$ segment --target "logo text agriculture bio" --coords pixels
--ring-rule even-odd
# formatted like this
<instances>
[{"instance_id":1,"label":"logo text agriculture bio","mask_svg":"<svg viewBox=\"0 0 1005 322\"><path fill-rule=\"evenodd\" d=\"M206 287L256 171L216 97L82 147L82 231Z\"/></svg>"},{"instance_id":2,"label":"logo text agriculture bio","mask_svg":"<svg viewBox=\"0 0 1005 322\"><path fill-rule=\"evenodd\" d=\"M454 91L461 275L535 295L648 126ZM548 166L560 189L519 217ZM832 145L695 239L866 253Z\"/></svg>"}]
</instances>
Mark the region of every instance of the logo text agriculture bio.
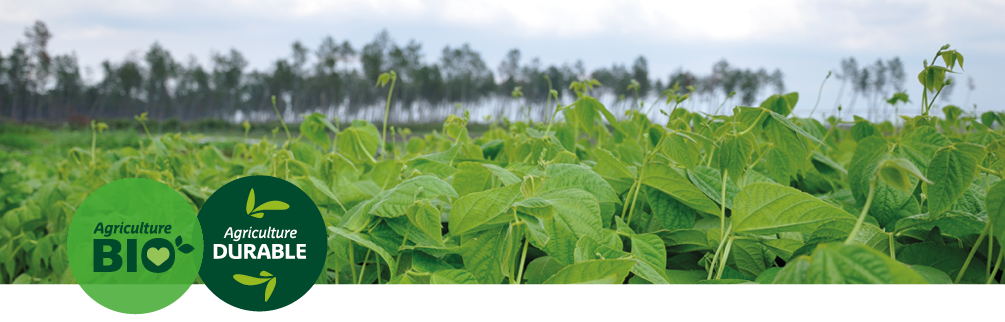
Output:
<instances>
[{"instance_id":1,"label":"logo text agriculture bio","mask_svg":"<svg viewBox=\"0 0 1005 322\"><path fill-rule=\"evenodd\" d=\"M76 280L90 297L105 307L119 312L137 314L152 312L167 306L179 298L196 279L202 260L203 242L202 231L193 208L180 193L161 183L146 179L122 179L107 184L90 194L74 215L68 235L68 253L71 269Z\"/></svg>"}]
</instances>

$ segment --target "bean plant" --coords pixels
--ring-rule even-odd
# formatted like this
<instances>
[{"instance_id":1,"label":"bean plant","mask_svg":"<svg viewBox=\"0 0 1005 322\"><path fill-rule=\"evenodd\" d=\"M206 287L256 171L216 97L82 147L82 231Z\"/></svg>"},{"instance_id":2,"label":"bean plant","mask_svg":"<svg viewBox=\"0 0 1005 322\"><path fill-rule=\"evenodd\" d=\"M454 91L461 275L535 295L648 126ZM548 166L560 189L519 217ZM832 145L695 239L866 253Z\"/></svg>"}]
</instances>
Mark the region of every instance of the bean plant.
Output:
<instances>
[{"instance_id":1,"label":"bean plant","mask_svg":"<svg viewBox=\"0 0 1005 322\"><path fill-rule=\"evenodd\" d=\"M920 114L880 123L834 115L825 120L792 116L800 101L799 93L772 95L757 106L737 106L723 114L705 114L686 110L687 94L677 90L666 92L653 104L640 103L623 115L614 115L591 94L600 83L589 79L572 84L575 103L549 105L557 90L550 90L547 122L505 122L475 136L468 131L469 114L448 116L440 130L420 135L392 126L392 140L370 122L355 120L341 127L321 114L305 115L298 137L275 135L223 144L192 134L168 134L144 139L138 148L76 147L60 157L26 163L10 160L0 166L2 205L0 219L0 280L4 283L74 283L66 258L66 231L77 206L96 188L120 178L147 178L167 184L184 196L197 211L214 191L233 179L255 175L275 176L290 181L307 193L320 209L329 232L327 262L316 283L351 284L543 284L590 283L636 284L811 283L1000 283L1005 238L1005 114L996 111L976 115L952 106L942 107L943 118L930 113L950 74L963 71L963 55L946 45L921 70ZM912 104L907 93L897 93L887 102L899 108ZM377 83L392 92L397 76L388 71ZM649 116L653 107L668 118L656 123ZM92 135L96 141L103 126L94 124Z\"/></svg>"}]
</instances>

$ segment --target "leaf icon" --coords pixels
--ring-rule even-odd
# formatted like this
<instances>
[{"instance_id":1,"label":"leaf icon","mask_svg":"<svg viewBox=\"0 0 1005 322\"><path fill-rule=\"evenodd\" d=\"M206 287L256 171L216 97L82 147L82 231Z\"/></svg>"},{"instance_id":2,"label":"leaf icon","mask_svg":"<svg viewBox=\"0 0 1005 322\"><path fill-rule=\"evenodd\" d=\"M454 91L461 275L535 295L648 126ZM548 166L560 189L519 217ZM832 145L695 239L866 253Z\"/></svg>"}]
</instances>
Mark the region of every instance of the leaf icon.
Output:
<instances>
[{"instance_id":1,"label":"leaf icon","mask_svg":"<svg viewBox=\"0 0 1005 322\"><path fill-rule=\"evenodd\" d=\"M254 207L255 201L255 196L254 191L255 190L251 189L247 202L246 207L246 213L250 215L251 214ZM260 218L262 217L257 217Z\"/></svg>"},{"instance_id":2,"label":"leaf icon","mask_svg":"<svg viewBox=\"0 0 1005 322\"><path fill-rule=\"evenodd\" d=\"M239 283L250 286L258 285L267 282L272 278L264 278L254 277L246 275L240 274L236 274L232 277Z\"/></svg>"},{"instance_id":3,"label":"leaf icon","mask_svg":"<svg viewBox=\"0 0 1005 322\"><path fill-rule=\"evenodd\" d=\"M176 247L180 247L183 241L182 237L179 235L175 240Z\"/></svg>"},{"instance_id":4,"label":"leaf icon","mask_svg":"<svg viewBox=\"0 0 1005 322\"><path fill-rule=\"evenodd\" d=\"M266 287L265 296L265 301L266 303L269 299L275 287L277 278L273 277L268 283Z\"/></svg>"},{"instance_id":5,"label":"leaf icon","mask_svg":"<svg viewBox=\"0 0 1005 322\"><path fill-rule=\"evenodd\" d=\"M285 210L289 208L289 205L284 202L280 201L269 201L259 206L252 211L254 212L258 212L266 210Z\"/></svg>"},{"instance_id":6,"label":"leaf icon","mask_svg":"<svg viewBox=\"0 0 1005 322\"><path fill-rule=\"evenodd\" d=\"M256 277L240 274L235 274L234 279L241 284L250 286L259 285L263 283L268 282L266 286L265 297L265 302L267 302L271 296L274 290L276 283L277 278L270 273L264 270L260 272L260 277Z\"/></svg>"},{"instance_id":7,"label":"leaf icon","mask_svg":"<svg viewBox=\"0 0 1005 322\"><path fill-rule=\"evenodd\" d=\"M178 250L183 253L187 254L193 251L194 249L194 247L189 244L185 244L181 246L180 246Z\"/></svg>"},{"instance_id":8,"label":"leaf icon","mask_svg":"<svg viewBox=\"0 0 1005 322\"><path fill-rule=\"evenodd\" d=\"M289 205L284 202L280 201L270 201L263 204L257 207L258 208L254 207L255 203L255 196L254 191L255 190L251 189L247 202L246 207L246 213L253 217L258 218L263 218L264 214L260 211L273 210L285 210L289 208Z\"/></svg>"}]
</instances>

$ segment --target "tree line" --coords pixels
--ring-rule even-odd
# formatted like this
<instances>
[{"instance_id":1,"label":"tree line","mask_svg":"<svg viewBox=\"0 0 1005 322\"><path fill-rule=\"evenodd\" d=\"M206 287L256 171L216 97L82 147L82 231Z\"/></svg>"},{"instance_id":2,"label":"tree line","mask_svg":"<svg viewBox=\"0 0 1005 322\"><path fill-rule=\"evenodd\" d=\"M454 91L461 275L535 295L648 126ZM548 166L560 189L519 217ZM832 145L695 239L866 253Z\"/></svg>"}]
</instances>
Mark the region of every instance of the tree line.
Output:
<instances>
[{"instance_id":1,"label":"tree line","mask_svg":"<svg viewBox=\"0 0 1005 322\"><path fill-rule=\"evenodd\" d=\"M387 89L373 86L382 72L395 70L398 78L392 99L393 107L391 122L435 122L455 111L454 106L488 106L495 115L506 115L521 106L535 106L537 118L548 112L543 107L551 89L556 90L560 100L570 101L575 95L569 88L570 82L593 78L603 84L592 95L608 97L616 105L628 108L671 91L690 93L696 102L715 106L727 99L749 106L765 95L785 92L784 76L780 70L746 69L732 66L724 59L714 64L710 74L700 75L680 69L665 78L650 76L647 58L640 56L630 65L616 64L587 72L583 62L545 65L537 58L525 60L519 49L511 49L494 69L468 44L443 48L438 59L429 60L424 57L422 44L414 40L401 44L394 41L385 29L361 47L327 36L313 50L298 40L292 44L289 56L278 58L263 70L253 70L242 53L236 49L212 53L206 65L193 56L183 59L174 56L156 41L144 52L116 62L105 60L98 66L100 77L95 81L85 81L75 53L52 55L47 48L53 35L43 21L39 21L25 29L24 37L5 55L0 51L0 117L18 121L79 122L94 118L128 118L146 111L152 119L188 121L211 118L234 121L236 115L255 121L266 121L274 117L272 97L276 97L277 109L296 116L302 113L318 111L329 115L373 119L382 112Z\"/></svg>"}]
</instances>

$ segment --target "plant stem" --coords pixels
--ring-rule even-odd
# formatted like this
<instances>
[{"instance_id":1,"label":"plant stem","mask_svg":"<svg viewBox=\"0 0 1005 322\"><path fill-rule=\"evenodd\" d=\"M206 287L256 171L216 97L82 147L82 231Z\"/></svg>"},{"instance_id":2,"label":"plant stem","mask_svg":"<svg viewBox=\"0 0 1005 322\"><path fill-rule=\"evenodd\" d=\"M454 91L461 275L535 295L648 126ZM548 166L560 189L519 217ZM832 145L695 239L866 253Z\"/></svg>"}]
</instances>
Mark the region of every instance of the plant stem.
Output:
<instances>
[{"instance_id":1,"label":"plant stem","mask_svg":"<svg viewBox=\"0 0 1005 322\"><path fill-rule=\"evenodd\" d=\"M369 248L364 258L360 272L358 284L362 284L362 281L365 275L365 267L367 263L369 255L370 255L371 251Z\"/></svg>"},{"instance_id":2,"label":"plant stem","mask_svg":"<svg viewBox=\"0 0 1005 322\"><path fill-rule=\"evenodd\" d=\"M826 82L829 78L831 75L830 71L828 74L822 82L819 89L818 93L818 97L814 106L814 107L808 117L808 118L812 118L814 113L818 106L821 98L823 88Z\"/></svg>"},{"instance_id":3,"label":"plant stem","mask_svg":"<svg viewBox=\"0 0 1005 322\"><path fill-rule=\"evenodd\" d=\"M724 169L723 174L723 180L721 196L721 203L720 226L720 231L725 231L725 213L726 205L725 207L726 195L726 184L728 169Z\"/></svg>"},{"instance_id":4,"label":"plant stem","mask_svg":"<svg viewBox=\"0 0 1005 322\"><path fill-rule=\"evenodd\" d=\"M754 129L763 119L762 118L766 116L765 111L768 111L766 110L762 110L762 111L758 116L756 120L754 121L752 125L743 131L735 135L737 136L741 136L748 133Z\"/></svg>"},{"instance_id":5,"label":"plant stem","mask_svg":"<svg viewBox=\"0 0 1005 322\"><path fill-rule=\"evenodd\" d=\"M396 81L396 77L391 77L391 83L388 94L385 108L385 112L383 126L383 132L381 138L381 159L382 161L386 159L386 137L389 109L393 91L395 86Z\"/></svg>"},{"instance_id":6,"label":"plant stem","mask_svg":"<svg viewBox=\"0 0 1005 322\"><path fill-rule=\"evenodd\" d=\"M895 241L893 233L891 232L892 233L888 233L889 246L889 250L890 256L892 259L896 260L895 243Z\"/></svg>"},{"instance_id":7,"label":"plant stem","mask_svg":"<svg viewBox=\"0 0 1005 322\"><path fill-rule=\"evenodd\" d=\"M90 165L92 169L94 168L96 161L96 139L97 131L94 127L93 122L92 123L92 143L91 156Z\"/></svg>"},{"instance_id":8,"label":"plant stem","mask_svg":"<svg viewBox=\"0 0 1005 322\"><path fill-rule=\"evenodd\" d=\"M991 273L988 277L986 284L991 284L992 281L994 281L994 278L998 271L1001 263L1002 263L1003 257L1005 257L1005 252L1000 252L995 265Z\"/></svg>"},{"instance_id":9,"label":"plant stem","mask_svg":"<svg viewBox=\"0 0 1005 322\"><path fill-rule=\"evenodd\" d=\"M988 257L993 256L993 250L994 234L989 234L988 237ZM986 268L987 274L991 274L991 262L990 259L987 263L987 267ZM975 249L977 247L976 243L975 245Z\"/></svg>"},{"instance_id":10,"label":"plant stem","mask_svg":"<svg viewBox=\"0 0 1005 322\"><path fill-rule=\"evenodd\" d=\"M864 207L856 223L845 242L846 245L850 245L854 243L855 238L857 234L864 222L866 216L873 200L874 195L875 191L876 181L873 181L870 186L866 202Z\"/></svg>"},{"instance_id":11,"label":"plant stem","mask_svg":"<svg viewBox=\"0 0 1005 322\"><path fill-rule=\"evenodd\" d=\"M355 269L354 252L353 242L350 239L349 244L349 258L350 270L352 274L352 281L356 281L357 279L357 274ZM360 272L361 276L362 272Z\"/></svg>"},{"instance_id":12,"label":"plant stem","mask_svg":"<svg viewBox=\"0 0 1005 322\"><path fill-rule=\"evenodd\" d=\"M527 253L528 244L528 240L525 236L524 241L523 247L519 268L519 270L517 274L517 284L521 284L522 282L522 276L524 271L524 267Z\"/></svg>"},{"instance_id":13,"label":"plant stem","mask_svg":"<svg viewBox=\"0 0 1005 322\"><path fill-rule=\"evenodd\" d=\"M624 223L630 227L630 221L638 195L639 191L641 188L641 181L644 177L644 173L647 165L651 158L655 153L659 151L662 145L670 134L669 132L662 137L654 150L650 151L644 160L637 179L638 184L633 197L632 198L631 206L628 210L627 218Z\"/></svg>"},{"instance_id":14,"label":"plant stem","mask_svg":"<svg viewBox=\"0 0 1005 322\"><path fill-rule=\"evenodd\" d=\"M639 188L640 181L637 178L633 183L629 190L625 195L625 201L623 205L622 215L620 216L625 219L628 213L629 202L627 202L628 198L632 195L634 190Z\"/></svg>"},{"instance_id":15,"label":"plant stem","mask_svg":"<svg viewBox=\"0 0 1005 322\"><path fill-rule=\"evenodd\" d=\"M560 107L560 103L557 102L556 105L555 109L547 127L546 126L545 136L547 136L558 113L561 109Z\"/></svg>"},{"instance_id":16,"label":"plant stem","mask_svg":"<svg viewBox=\"0 0 1005 322\"><path fill-rule=\"evenodd\" d=\"M729 238L723 253L718 271L716 273L716 278L714 279L721 279L724 269L726 265L734 238Z\"/></svg>"},{"instance_id":17,"label":"plant stem","mask_svg":"<svg viewBox=\"0 0 1005 322\"><path fill-rule=\"evenodd\" d=\"M972 259L978 250L978 246L983 240L988 233L991 227L990 220L985 226L978 238L975 244L964 263L955 280L954 283L957 284L960 282L964 273L967 269Z\"/></svg>"},{"instance_id":18,"label":"plant stem","mask_svg":"<svg viewBox=\"0 0 1005 322\"><path fill-rule=\"evenodd\" d=\"M1000 178L1004 178L1003 177L1002 173L995 171L991 169L986 168L979 164L977 166L980 171L997 176Z\"/></svg>"},{"instance_id":19,"label":"plant stem","mask_svg":"<svg viewBox=\"0 0 1005 322\"><path fill-rule=\"evenodd\" d=\"M380 263L380 257L377 257L376 259L377 271L376 279L376 283L379 284L381 283L381 279L382 271ZM388 275L393 275L393 272L390 274Z\"/></svg>"},{"instance_id":20,"label":"plant stem","mask_svg":"<svg viewBox=\"0 0 1005 322\"><path fill-rule=\"evenodd\" d=\"M273 108L280 122L283 127L286 134L288 138L288 142L292 140L292 137L284 121L283 120L281 115L278 110L276 103L276 97L273 95L271 98Z\"/></svg>"},{"instance_id":21,"label":"plant stem","mask_svg":"<svg viewBox=\"0 0 1005 322\"><path fill-rule=\"evenodd\" d=\"M706 279L710 280L712 279L715 266L715 263L718 259L724 246L725 236L728 236L731 231L731 225L727 231L722 232L723 234L719 244L714 254L708 271L708 275Z\"/></svg>"},{"instance_id":22,"label":"plant stem","mask_svg":"<svg viewBox=\"0 0 1005 322\"><path fill-rule=\"evenodd\" d=\"M145 122L140 122L144 129L144 131L147 136L150 140L154 140L153 139L149 131L147 126L146 126Z\"/></svg>"}]
</instances>

